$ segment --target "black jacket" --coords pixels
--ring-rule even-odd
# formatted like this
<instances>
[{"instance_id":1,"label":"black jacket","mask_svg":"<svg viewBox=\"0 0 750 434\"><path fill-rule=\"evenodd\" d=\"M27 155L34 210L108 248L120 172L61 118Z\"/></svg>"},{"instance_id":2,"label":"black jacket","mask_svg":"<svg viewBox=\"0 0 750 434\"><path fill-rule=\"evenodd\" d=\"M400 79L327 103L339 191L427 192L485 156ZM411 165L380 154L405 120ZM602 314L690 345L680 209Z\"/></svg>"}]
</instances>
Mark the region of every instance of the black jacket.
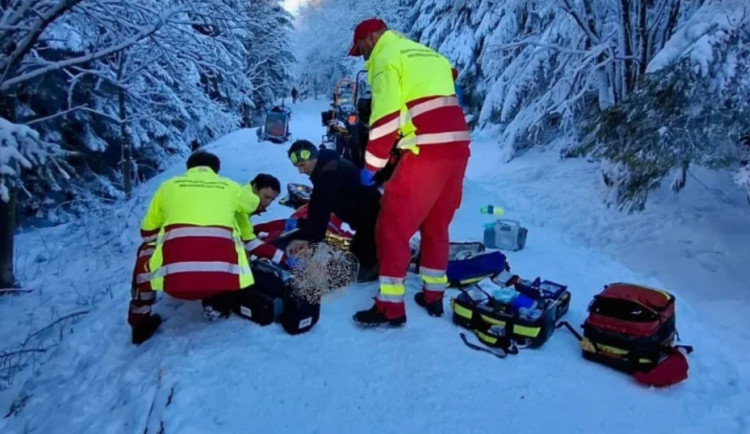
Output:
<instances>
[{"instance_id":1,"label":"black jacket","mask_svg":"<svg viewBox=\"0 0 750 434\"><path fill-rule=\"evenodd\" d=\"M321 241L324 237L330 217L332 212L356 231L374 231L375 224L380 208L380 193L376 187L365 187L361 185L360 176L360 169L347 160L340 158L338 154L331 150L321 150L318 156L316 166L310 177L313 186L313 190L309 205L307 218L302 225L300 238L315 242Z\"/></svg>"}]
</instances>

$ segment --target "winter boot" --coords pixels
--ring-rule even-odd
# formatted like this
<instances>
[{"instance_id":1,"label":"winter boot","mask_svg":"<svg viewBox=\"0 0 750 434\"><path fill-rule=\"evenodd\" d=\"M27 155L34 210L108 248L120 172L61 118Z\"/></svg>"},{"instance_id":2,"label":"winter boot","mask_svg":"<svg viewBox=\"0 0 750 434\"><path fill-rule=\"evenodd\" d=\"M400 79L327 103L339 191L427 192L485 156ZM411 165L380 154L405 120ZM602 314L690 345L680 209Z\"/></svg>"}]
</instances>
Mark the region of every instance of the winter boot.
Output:
<instances>
[{"instance_id":1,"label":"winter boot","mask_svg":"<svg viewBox=\"0 0 750 434\"><path fill-rule=\"evenodd\" d=\"M403 326L406 322L406 317L405 313L401 313L401 315L390 318L386 317L384 310L379 304L377 300L371 309L357 312L353 317L354 321L360 325L367 326L380 326L384 325L391 326Z\"/></svg>"},{"instance_id":2,"label":"winter boot","mask_svg":"<svg viewBox=\"0 0 750 434\"><path fill-rule=\"evenodd\" d=\"M155 332L162 322L160 315L154 314L142 319L138 325L132 327L131 340L133 344L139 345L149 339Z\"/></svg>"},{"instance_id":3,"label":"winter boot","mask_svg":"<svg viewBox=\"0 0 750 434\"><path fill-rule=\"evenodd\" d=\"M229 311L222 311L210 305L203 305L203 315L207 320L211 322L216 321L220 319L227 319L229 316Z\"/></svg>"},{"instance_id":4,"label":"winter boot","mask_svg":"<svg viewBox=\"0 0 750 434\"><path fill-rule=\"evenodd\" d=\"M237 294L236 290L231 292L226 292L220 293L202 300L203 314L206 319L210 321L215 321L221 319L227 319L230 315L232 307L237 305Z\"/></svg>"},{"instance_id":5,"label":"winter boot","mask_svg":"<svg viewBox=\"0 0 750 434\"><path fill-rule=\"evenodd\" d=\"M425 301L425 295L424 291L415 294L414 298L416 303L420 306L426 309L426 310L430 316L440 317L444 314L443 300L442 296L434 301L428 302Z\"/></svg>"}]
</instances>

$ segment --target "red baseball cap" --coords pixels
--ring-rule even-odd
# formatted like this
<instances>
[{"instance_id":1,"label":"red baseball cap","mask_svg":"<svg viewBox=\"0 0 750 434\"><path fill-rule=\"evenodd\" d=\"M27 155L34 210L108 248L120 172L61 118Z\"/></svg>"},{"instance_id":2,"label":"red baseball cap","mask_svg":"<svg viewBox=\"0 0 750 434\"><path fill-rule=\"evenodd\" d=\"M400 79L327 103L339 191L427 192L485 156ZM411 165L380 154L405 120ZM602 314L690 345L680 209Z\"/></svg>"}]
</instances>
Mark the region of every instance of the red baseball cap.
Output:
<instances>
[{"instance_id":1,"label":"red baseball cap","mask_svg":"<svg viewBox=\"0 0 750 434\"><path fill-rule=\"evenodd\" d=\"M360 55L357 45L358 41L372 33L387 28L385 22L380 19L374 18L368 19L361 22L355 27L352 46L349 51L348 55L350 56L359 57Z\"/></svg>"}]
</instances>

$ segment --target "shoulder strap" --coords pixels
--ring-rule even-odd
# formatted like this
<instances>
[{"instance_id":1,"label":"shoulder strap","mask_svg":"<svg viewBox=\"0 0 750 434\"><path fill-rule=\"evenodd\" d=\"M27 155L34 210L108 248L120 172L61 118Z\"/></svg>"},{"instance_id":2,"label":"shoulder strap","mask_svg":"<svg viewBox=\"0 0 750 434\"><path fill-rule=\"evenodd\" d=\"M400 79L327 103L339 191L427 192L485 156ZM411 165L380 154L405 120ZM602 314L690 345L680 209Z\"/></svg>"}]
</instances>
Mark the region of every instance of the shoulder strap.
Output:
<instances>
[{"instance_id":1,"label":"shoulder strap","mask_svg":"<svg viewBox=\"0 0 750 434\"><path fill-rule=\"evenodd\" d=\"M517 349L513 352L500 348L495 348L491 349L478 345L469 342L464 333L460 333L460 336L465 345L471 349L482 352L486 352L496 357L501 359L505 358L509 354L515 354L518 352Z\"/></svg>"}]
</instances>

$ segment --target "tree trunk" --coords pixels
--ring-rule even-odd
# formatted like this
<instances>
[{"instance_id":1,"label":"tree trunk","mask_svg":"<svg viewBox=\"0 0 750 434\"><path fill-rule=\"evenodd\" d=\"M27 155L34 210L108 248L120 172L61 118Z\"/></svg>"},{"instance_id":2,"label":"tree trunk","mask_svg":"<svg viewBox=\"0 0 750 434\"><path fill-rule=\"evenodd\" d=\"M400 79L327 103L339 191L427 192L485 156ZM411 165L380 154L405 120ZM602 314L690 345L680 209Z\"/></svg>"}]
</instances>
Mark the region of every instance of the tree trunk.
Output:
<instances>
[{"instance_id":1,"label":"tree trunk","mask_svg":"<svg viewBox=\"0 0 750 434\"><path fill-rule=\"evenodd\" d=\"M9 201L5 202L0 197L0 288L10 288L15 284L14 267L14 234L16 223L16 192L13 187L9 187ZM6 96L0 93L0 117L4 118L11 122L14 122L14 106L13 99Z\"/></svg>"},{"instance_id":2,"label":"tree trunk","mask_svg":"<svg viewBox=\"0 0 750 434\"><path fill-rule=\"evenodd\" d=\"M632 89L632 57L633 51L631 43L632 34L630 12L630 0L620 0L621 14L622 42L622 54L625 58L624 62L623 71L624 83L623 96L629 94Z\"/></svg>"},{"instance_id":3,"label":"tree trunk","mask_svg":"<svg viewBox=\"0 0 750 434\"><path fill-rule=\"evenodd\" d=\"M640 54L639 52L638 78L642 77L645 73L649 59L649 44L647 28L647 16L648 8L646 0L639 0L639 21L638 26L639 46Z\"/></svg>"},{"instance_id":4,"label":"tree trunk","mask_svg":"<svg viewBox=\"0 0 750 434\"><path fill-rule=\"evenodd\" d=\"M613 85L609 71L609 64L601 67L596 71L599 106L600 110L605 110L615 104L615 99ZM606 60L606 55L602 54L598 57L598 61L602 62Z\"/></svg>"},{"instance_id":5,"label":"tree trunk","mask_svg":"<svg viewBox=\"0 0 750 434\"><path fill-rule=\"evenodd\" d=\"M661 44L664 45L671 37L676 26L679 17L680 7L680 2L678 1L674 3L667 23L664 29L664 31Z\"/></svg>"},{"instance_id":6,"label":"tree trunk","mask_svg":"<svg viewBox=\"0 0 750 434\"><path fill-rule=\"evenodd\" d=\"M119 60L117 74L117 79L120 84L118 88L119 117L120 122L122 165L123 186L127 201L131 198L132 188L131 179L132 175L131 170L131 146L126 123L127 114L126 111L125 92L121 82L125 60L124 52L119 54Z\"/></svg>"},{"instance_id":7,"label":"tree trunk","mask_svg":"<svg viewBox=\"0 0 750 434\"><path fill-rule=\"evenodd\" d=\"M15 216L16 210L15 191L11 189L9 202L0 201L0 288L8 288L13 287L15 283L14 268L14 234L16 222Z\"/></svg>"},{"instance_id":8,"label":"tree trunk","mask_svg":"<svg viewBox=\"0 0 750 434\"><path fill-rule=\"evenodd\" d=\"M43 15L37 12L37 21L31 23L32 31L20 37L14 33L19 31L14 30L9 33L5 33L4 39L0 47L0 52L6 57L0 62L3 70L0 76L0 84L13 76L26 55L33 50L39 39L48 26L83 0L62 0L53 6L48 8ZM12 21L10 25L15 25L20 24ZM5 6L2 9L7 10Z\"/></svg>"},{"instance_id":9,"label":"tree trunk","mask_svg":"<svg viewBox=\"0 0 750 434\"><path fill-rule=\"evenodd\" d=\"M595 14L592 5L590 1L584 1L583 6L586 16L588 25L591 30L597 37L602 37L599 33L599 29L596 24Z\"/></svg>"}]
</instances>

